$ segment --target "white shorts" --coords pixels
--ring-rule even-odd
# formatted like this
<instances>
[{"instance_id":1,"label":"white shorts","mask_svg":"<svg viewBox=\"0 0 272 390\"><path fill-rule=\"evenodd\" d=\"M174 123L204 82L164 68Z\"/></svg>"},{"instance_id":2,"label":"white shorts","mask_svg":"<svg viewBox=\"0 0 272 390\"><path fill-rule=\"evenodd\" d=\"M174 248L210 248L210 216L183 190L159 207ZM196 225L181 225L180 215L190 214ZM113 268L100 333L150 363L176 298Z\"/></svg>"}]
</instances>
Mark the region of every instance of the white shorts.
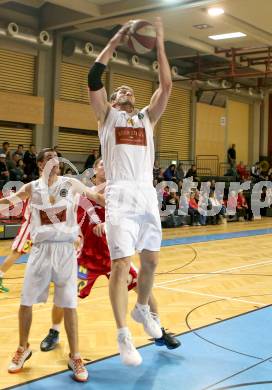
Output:
<instances>
[{"instance_id":1,"label":"white shorts","mask_svg":"<svg viewBox=\"0 0 272 390\"><path fill-rule=\"evenodd\" d=\"M36 303L46 302L48 297L50 282L54 282L54 304L59 307L68 308L76 308L77 304L77 262L75 249L73 243L61 242L47 242L33 245L26 268L23 288L21 296L21 305L27 306L31 306Z\"/></svg>"},{"instance_id":2,"label":"white shorts","mask_svg":"<svg viewBox=\"0 0 272 390\"><path fill-rule=\"evenodd\" d=\"M140 184L129 184L123 182L122 185L120 183L107 185L106 194L106 231L107 241L110 252L111 260L132 256L136 251L141 252L142 250L159 251L162 237L161 224L156 190L151 186L144 186Z\"/></svg>"}]
</instances>

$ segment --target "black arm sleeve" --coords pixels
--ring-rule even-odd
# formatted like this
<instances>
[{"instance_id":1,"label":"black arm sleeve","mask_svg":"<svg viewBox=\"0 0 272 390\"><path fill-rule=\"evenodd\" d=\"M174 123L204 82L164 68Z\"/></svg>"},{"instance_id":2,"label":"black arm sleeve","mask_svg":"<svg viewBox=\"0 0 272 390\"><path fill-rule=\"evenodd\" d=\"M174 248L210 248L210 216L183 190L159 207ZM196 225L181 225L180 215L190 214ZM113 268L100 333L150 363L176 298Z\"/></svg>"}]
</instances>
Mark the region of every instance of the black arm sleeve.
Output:
<instances>
[{"instance_id":1,"label":"black arm sleeve","mask_svg":"<svg viewBox=\"0 0 272 390\"><path fill-rule=\"evenodd\" d=\"M96 61L90 69L88 75L88 85L90 90L92 91L96 91L101 89L102 87L103 89L103 84L101 78L104 71L105 71L106 65L103 64Z\"/></svg>"}]
</instances>

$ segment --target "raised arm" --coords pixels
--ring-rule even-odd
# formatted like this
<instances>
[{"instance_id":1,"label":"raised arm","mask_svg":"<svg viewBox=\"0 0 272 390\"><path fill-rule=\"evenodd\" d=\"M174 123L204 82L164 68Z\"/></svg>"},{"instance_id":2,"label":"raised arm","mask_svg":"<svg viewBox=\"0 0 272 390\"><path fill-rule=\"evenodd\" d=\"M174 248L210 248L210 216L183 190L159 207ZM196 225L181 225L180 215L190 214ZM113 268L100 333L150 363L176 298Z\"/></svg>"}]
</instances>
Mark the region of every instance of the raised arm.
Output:
<instances>
[{"instance_id":1,"label":"raised arm","mask_svg":"<svg viewBox=\"0 0 272 390\"><path fill-rule=\"evenodd\" d=\"M104 207L105 207L105 196L97 191L92 190L91 188L84 185L83 183L76 179L72 178L69 179L69 180L72 185L73 191L75 193L86 196L89 200L93 201Z\"/></svg>"},{"instance_id":2,"label":"raised arm","mask_svg":"<svg viewBox=\"0 0 272 390\"><path fill-rule=\"evenodd\" d=\"M161 18L157 17L155 21L155 24L157 36L157 58L159 65L159 87L152 96L148 110L150 119L152 124L155 125L160 118L164 111L167 105L168 100L171 93L172 84L171 73L168 61L166 56L164 44L164 33Z\"/></svg>"},{"instance_id":3,"label":"raised arm","mask_svg":"<svg viewBox=\"0 0 272 390\"><path fill-rule=\"evenodd\" d=\"M106 90L102 83L101 78L109 61L112 57L113 53L117 46L123 43L129 28L130 28L130 22L128 22L116 33L99 55L96 60L94 64L91 68L88 75L88 81L90 101L95 113L97 120L102 124L106 118L110 105L107 100L107 95Z\"/></svg>"}]
</instances>

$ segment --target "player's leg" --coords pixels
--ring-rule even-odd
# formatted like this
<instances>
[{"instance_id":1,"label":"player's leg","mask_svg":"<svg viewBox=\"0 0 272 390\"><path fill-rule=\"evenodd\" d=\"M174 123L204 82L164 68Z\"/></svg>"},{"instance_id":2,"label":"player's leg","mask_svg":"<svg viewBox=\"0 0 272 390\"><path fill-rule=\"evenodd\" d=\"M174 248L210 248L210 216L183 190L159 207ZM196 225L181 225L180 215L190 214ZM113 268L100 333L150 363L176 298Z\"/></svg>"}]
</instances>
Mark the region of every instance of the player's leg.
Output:
<instances>
[{"instance_id":1,"label":"player's leg","mask_svg":"<svg viewBox=\"0 0 272 390\"><path fill-rule=\"evenodd\" d=\"M128 302L128 294L127 285L128 275L130 267L130 257L126 257L128 258L116 259L112 262L111 274L110 276L109 287L109 291L110 299L116 323L118 329L121 329L127 326L126 319L127 310Z\"/></svg>"},{"instance_id":2,"label":"player's leg","mask_svg":"<svg viewBox=\"0 0 272 390\"><path fill-rule=\"evenodd\" d=\"M21 253L16 250L11 250L10 254L5 258L3 263L1 264L0 271L0 292L8 292L9 290L9 289L3 286L3 281L4 275L13 264L21 257Z\"/></svg>"},{"instance_id":3,"label":"player's leg","mask_svg":"<svg viewBox=\"0 0 272 390\"><path fill-rule=\"evenodd\" d=\"M110 217L108 222L106 218L106 231L107 241L112 261L111 266L111 272L109 286L109 291L110 299L117 327L117 339L121 360L124 364L136 366L142 363L142 359L136 348L134 347L131 334L127 326L126 318L128 302L128 294L127 283L130 266L130 258L135 252L135 245L139 229L139 224L131 219L131 220L121 215L120 217L113 218L113 224ZM114 208L110 208L112 212L114 213Z\"/></svg>"},{"instance_id":4,"label":"player's leg","mask_svg":"<svg viewBox=\"0 0 272 390\"><path fill-rule=\"evenodd\" d=\"M60 326L64 316L64 312L63 308L58 307L55 305L53 305L52 310L52 326L49 330L48 334L41 343L40 346L41 351L46 352L52 350L56 347L59 342L59 338Z\"/></svg>"},{"instance_id":5,"label":"player's leg","mask_svg":"<svg viewBox=\"0 0 272 390\"><path fill-rule=\"evenodd\" d=\"M126 318L128 302L128 294L127 283L130 266L130 257L125 257L127 258L116 259L112 261L112 265L109 286L109 295L117 327L117 340L121 359L124 364L136 366L142 363L142 359L138 351L134 346L130 332L127 326Z\"/></svg>"},{"instance_id":6,"label":"player's leg","mask_svg":"<svg viewBox=\"0 0 272 390\"><path fill-rule=\"evenodd\" d=\"M53 272L52 280L55 284L54 299L54 305L59 308L63 308L64 316L64 324L68 340L70 351L68 366L74 373L74 379L81 382L87 381L88 377L88 372L84 365L83 361L80 356L78 341L78 323L76 307L77 307L77 263L76 254L73 245L68 243L66 244L58 245L55 252L55 256L57 256L59 260L56 264L55 268Z\"/></svg>"},{"instance_id":7,"label":"player's leg","mask_svg":"<svg viewBox=\"0 0 272 390\"><path fill-rule=\"evenodd\" d=\"M152 290L154 278L154 274L156 267L158 263L158 258L159 252L151 251L147 250L143 250L140 255L140 260L141 266L139 271L138 280L138 293L137 302L135 307L131 313L133 319L137 322L142 323L147 334L154 338L162 338L162 332L160 327L157 323L152 317L148 303Z\"/></svg>"}]
</instances>

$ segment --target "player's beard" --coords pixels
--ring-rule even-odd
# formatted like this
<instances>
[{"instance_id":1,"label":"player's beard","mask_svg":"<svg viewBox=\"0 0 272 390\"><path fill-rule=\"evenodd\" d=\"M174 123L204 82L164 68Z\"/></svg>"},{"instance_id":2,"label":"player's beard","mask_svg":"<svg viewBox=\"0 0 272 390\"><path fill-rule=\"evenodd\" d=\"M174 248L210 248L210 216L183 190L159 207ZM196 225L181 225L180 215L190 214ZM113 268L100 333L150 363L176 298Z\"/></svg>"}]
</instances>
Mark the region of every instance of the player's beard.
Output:
<instances>
[{"instance_id":1,"label":"player's beard","mask_svg":"<svg viewBox=\"0 0 272 390\"><path fill-rule=\"evenodd\" d=\"M132 108L134 108L134 104L133 103L129 98L125 97L121 97L116 103L117 105L122 106L128 106Z\"/></svg>"}]
</instances>

